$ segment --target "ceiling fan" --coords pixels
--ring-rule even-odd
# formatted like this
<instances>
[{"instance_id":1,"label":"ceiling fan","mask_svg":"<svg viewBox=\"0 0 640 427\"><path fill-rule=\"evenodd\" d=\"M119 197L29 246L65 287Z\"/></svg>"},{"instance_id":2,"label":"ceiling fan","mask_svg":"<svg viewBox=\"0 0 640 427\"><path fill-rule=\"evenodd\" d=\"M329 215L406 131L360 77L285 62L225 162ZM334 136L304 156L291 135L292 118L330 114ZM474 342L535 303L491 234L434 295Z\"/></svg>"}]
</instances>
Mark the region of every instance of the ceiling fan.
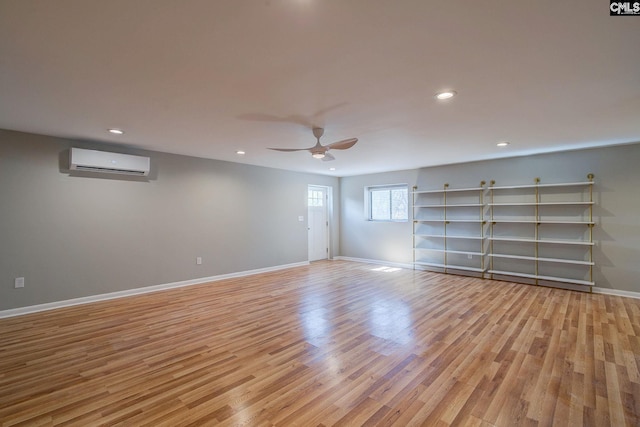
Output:
<instances>
[{"instance_id":1,"label":"ceiling fan","mask_svg":"<svg viewBox=\"0 0 640 427\"><path fill-rule=\"evenodd\" d=\"M327 151L334 149L343 150L353 147L359 139L355 138L352 138L332 143L327 145L323 145L320 143L320 139L324 133L324 128L313 128L313 135L316 137L317 141L316 145L310 148L298 149L276 148L269 148L269 149L283 152L302 151L309 151L314 158L323 160L324 161L330 161L335 159L335 157Z\"/></svg>"}]
</instances>

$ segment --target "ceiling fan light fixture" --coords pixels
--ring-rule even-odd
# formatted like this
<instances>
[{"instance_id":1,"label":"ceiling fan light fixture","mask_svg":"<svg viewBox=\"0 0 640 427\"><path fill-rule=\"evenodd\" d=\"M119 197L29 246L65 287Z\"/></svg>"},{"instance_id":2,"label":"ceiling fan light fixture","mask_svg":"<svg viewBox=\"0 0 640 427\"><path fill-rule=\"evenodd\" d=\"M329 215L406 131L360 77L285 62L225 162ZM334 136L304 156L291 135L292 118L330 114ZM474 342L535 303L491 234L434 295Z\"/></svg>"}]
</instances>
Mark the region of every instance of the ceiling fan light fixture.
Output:
<instances>
[{"instance_id":1,"label":"ceiling fan light fixture","mask_svg":"<svg viewBox=\"0 0 640 427\"><path fill-rule=\"evenodd\" d=\"M457 94L457 92L452 90L447 90L449 91L445 91L437 93L435 96L438 100L445 100L449 99L453 97Z\"/></svg>"},{"instance_id":2,"label":"ceiling fan light fixture","mask_svg":"<svg viewBox=\"0 0 640 427\"><path fill-rule=\"evenodd\" d=\"M321 144L320 139L324 132L324 128L313 128L313 133L316 138L316 143L313 147L307 148L268 148L271 150L286 152L306 151L310 152L313 158L321 160L325 162L335 160L335 157L328 150L345 150L350 148L358 142L358 138L350 138L325 145Z\"/></svg>"}]
</instances>

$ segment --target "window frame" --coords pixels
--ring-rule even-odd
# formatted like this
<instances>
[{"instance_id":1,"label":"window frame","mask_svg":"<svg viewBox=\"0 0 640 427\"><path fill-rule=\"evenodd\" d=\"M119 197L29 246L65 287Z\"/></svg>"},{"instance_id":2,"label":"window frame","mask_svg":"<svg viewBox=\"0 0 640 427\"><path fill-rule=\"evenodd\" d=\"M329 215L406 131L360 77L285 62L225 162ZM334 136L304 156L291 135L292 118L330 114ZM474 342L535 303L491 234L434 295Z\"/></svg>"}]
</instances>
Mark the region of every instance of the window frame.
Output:
<instances>
[{"instance_id":1,"label":"window frame","mask_svg":"<svg viewBox=\"0 0 640 427\"><path fill-rule=\"evenodd\" d=\"M325 203L327 203L327 193L322 191L311 189L313 188L308 188L307 195L307 207L314 207L323 208L325 207ZM312 197L311 192L318 193L322 193L323 197L317 198L319 197ZM320 203L315 203L320 200ZM312 195L315 196L316 194Z\"/></svg>"},{"instance_id":2,"label":"window frame","mask_svg":"<svg viewBox=\"0 0 640 427\"><path fill-rule=\"evenodd\" d=\"M409 213L410 209L409 196L409 188L408 184L404 183L402 184L391 184L367 186L364 188L365 210L365 220L373 222L388 222L401 223L409 221ZM373 219L373 207L372 196L373 192L384 190L389 191L390 198L389 201L389 219ZM391 197L391 190L404 190L406 193L406 218L402 219L393 219L393 200Z\"/></svg>"}]
</instances>

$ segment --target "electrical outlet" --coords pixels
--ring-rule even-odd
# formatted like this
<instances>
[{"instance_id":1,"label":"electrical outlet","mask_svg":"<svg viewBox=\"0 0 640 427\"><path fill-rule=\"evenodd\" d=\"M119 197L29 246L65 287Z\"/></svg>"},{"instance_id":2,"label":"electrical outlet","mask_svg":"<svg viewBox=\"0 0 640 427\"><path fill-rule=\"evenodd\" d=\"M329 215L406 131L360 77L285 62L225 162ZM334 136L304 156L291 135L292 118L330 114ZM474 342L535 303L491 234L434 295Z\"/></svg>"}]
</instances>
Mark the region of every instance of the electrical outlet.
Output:
<instances>
[{"instance_id":1,"label":"electrical outlet","mask_svg":"<svg viewBox=\"0 0 640 427\"><path fill-rule=\"evenodd\" d=\"M25 280L24 277L16 277L14 283L14 288L24 288L25 284Z\"/></svg>"},{"instance_id":2,"label":"electrical outlet","mask_svg":"<svg viewBox=\"0 0 640 427\"><path fill-rule=\"evenodd\" d=\"M467 254L468 258L468 259L472 259L473 255L472 257L472 254Z\"/></svg>"},{"instance_id":3,"label":"electrical outlet","mask_svg":"<svg viewBox=\"0 0 640 427\"><path fill-rule=\"evenodd\" d=\"M197 257L196 259L196 263L197 265L201 265L202 263L202 257Z\"/></svg>"}]
</instances>

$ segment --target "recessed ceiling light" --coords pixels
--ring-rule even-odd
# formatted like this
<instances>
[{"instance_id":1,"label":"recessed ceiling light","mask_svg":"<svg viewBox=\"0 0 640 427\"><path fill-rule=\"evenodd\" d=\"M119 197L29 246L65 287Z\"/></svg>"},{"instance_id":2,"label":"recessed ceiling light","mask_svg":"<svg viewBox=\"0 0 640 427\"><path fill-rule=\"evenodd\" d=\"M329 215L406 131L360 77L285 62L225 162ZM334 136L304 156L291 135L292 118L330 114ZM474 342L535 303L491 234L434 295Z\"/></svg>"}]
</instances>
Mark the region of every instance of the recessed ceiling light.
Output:
<instances>
[{"instance_id":1,"label":"recessed ceiling light","mask_svg":"<svg viewBox=\"0 0 640 427\"><path fill-rule=\"evenodd\" d=\"M124 131L120 129L112 128L107 131L113 134L121 135L124 134Z\"/></svg>"},{"instance_id":2,"label":"recessed ceiling light","mask_svg":"<svg viewBox=\"0 0 640 427\"><path fill-rule=\"evenodd\" d=\"M496 145L499 147L505 147L509 145L510 143L506 141L501 141L503 142L498 142Z\"/></svg>"},{"instance_id":3,"label":"recessed ceiling light","mask_svg":"<svg viewBox=\"0 0 640 427\"><path fill-rule=\"evenodd\" d=\"M329 168L330 171L334 171L337 169L334 167Z\"/></svg>"},{"instance_id":4,"label":"recessed ceiling light","mask_svg":"<svg viewBox=\"0 0 640 427\"><path fill-rule=\"evenodd\" d=\"M436 98L439 100L444 100L449 99L453 97L457 94L457 92L452 90L448 90L450 91L446 91L440 92L436 94Z\"/></svg>"},{"instance_id":5,"label":"recessed ceiling light","mask_svg":"<svg viewBox=\"0 0 640 427\"><path fill-rule=\"evenodd\" d=\"M245 155L246 153L246 152L242 150L238 150L237 152L236 150L236 154L241 155Z\"/></svg>"}]
</instances>

